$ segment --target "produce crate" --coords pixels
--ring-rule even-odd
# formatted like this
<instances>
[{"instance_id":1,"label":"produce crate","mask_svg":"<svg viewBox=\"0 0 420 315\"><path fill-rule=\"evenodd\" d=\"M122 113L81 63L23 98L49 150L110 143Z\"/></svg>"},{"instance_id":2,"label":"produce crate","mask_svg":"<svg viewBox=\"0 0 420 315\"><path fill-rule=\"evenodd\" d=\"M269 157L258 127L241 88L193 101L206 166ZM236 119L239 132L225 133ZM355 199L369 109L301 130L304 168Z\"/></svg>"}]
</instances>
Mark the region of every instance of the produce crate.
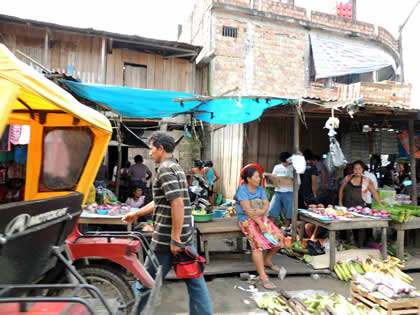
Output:
<instances>
[{"instance_id":1,"label":"produce crate","mask_svg":"<svg viewBox=\"0 0 420 315\"><path fill-rule=\"evenodd\" d=\"M353 282L351 286L350 296L353 304L360 303L369 309L371 309L378 305L387 311L387 315L393 315L400 314L398 315L413 314L420 314L420 298L405 299L389 301L383 300L376 298L370 294L359 289L357 285Z\"/></svg>"}]
</instances>

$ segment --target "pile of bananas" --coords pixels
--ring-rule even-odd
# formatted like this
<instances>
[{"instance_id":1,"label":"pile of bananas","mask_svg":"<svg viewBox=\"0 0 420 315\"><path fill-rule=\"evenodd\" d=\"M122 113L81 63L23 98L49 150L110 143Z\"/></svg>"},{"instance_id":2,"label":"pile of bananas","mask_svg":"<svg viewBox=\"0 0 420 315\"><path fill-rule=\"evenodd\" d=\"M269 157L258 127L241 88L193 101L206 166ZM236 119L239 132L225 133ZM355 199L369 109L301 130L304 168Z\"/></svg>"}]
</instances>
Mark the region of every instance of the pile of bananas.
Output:
<instances>
[{"instance_id":1,"label":"pile of bananas","mask_svg":"<svg viewBox=\"0 0 420 315\"><path fill-rule=\"evenodd\" d=\"M362 266L365 272L376 272L380 273L387 274L397 279L399 279L407 283L411 283L414 279L399 269L404 267L401 260L396 257L392 256L387 256L387 260L381 261L377 261L373 259L368 258L363 261Z\"/></svg>"},{"instance_id":2,"label":"pile of bananas","mask_svg":"<svg viewBox=\"0 0 420 315\"><path fill-rule=\"evenodd\" d=\"M335 264L334 269L334 270L336 274L339 279L344 281L348 281L353 279L353 275L358 274L362 274L362 276L365 272L359 263L352 261L345 263L339 263Z\"/></svg>"}]
</instances>

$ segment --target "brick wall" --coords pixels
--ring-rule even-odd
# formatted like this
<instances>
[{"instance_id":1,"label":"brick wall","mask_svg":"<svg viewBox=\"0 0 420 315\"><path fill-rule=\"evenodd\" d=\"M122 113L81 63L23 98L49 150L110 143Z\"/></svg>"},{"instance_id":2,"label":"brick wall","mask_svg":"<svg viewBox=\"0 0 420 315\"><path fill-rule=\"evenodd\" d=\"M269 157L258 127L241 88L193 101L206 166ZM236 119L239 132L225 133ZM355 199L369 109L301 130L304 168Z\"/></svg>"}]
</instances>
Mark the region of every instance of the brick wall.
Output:
<instances>
[{"instance_id":1,"label":"brick wall","mask_svg":"<svg viewBox=\"0 0 420 315\"><path fill-rule=\"evenodd\" d=\"M284 16L293 17L293 18L306 20L307 19L306 14L306 9L297 7L292 5L282 3L278 0L262 0L262 11Z\"/></svg>"},{"instance_id":2,"label":"brick wall","mask_svg":"<svg viewBox=\"0 0 420 315\"><path fill-rule=\"evenodd\" d=\"M218 18L216 29L216 54L215 65L214 82L212 94L216 95L228 90L232 89L238 86L243 90L245 78L244 74L245 68L245 62L247 47L246 43L247 29L247 23L241 23L241 22L229 19L222 19ZM223 37L222 34L223 26L234 27L238 29L237 38Z\"/></svg>"},{"instance_id":3,"label":"brick wall","mask_svg":"<svg viewBox=\"0 0 420 315\"><path fill-rule=\"evenodd\" d=\"M327 26L341 29L360 33L373 36L375 35L375 26L372 24L356 21L349 19L315 11L311 11L311 19L313 23L321 24Z\"/></svg>"},{"instance_id":4,"label":"brick wall","mask_svg":"<svg viewBox=\"0 0 420 315\"><path fill-rule=\"evenodd\" d=\"M214 0L214 2L221 3L229 5L232 5L240 7L250 8L250 0ZM255 3L254 5L256 5Z\"/></svg>"},{"instance_id":5,"label":"brick wall","mask_svg":"<svg viewBox=\"0 0 420 315\"><path fill-rule=\"evenodd\" d=\"M387 43L396 51L398 51L399 47L398 40L397 40L392 36L390 32L389 32L385 29L384 28L379 26L378 29L378 35L381 39Z\"/></svg>"},{"instance_id":6,"label":"brick wall","mask_svg":"<svg viewBox=\"0 0 420 315\"><path fill-rule=\"evenodd\" d=\"M211 92L215 95L239 86L242 94L255 95L273 95L293 97L299 97L303 95L304 77L304 32L290 30L281 26L267 26L263 24L247 23L231 19L217 18L216 45L216 60L214 78L214 90ZM223 25L238 28L238 37L234 38L222 36Z\"/></svg>"}]
</instances>

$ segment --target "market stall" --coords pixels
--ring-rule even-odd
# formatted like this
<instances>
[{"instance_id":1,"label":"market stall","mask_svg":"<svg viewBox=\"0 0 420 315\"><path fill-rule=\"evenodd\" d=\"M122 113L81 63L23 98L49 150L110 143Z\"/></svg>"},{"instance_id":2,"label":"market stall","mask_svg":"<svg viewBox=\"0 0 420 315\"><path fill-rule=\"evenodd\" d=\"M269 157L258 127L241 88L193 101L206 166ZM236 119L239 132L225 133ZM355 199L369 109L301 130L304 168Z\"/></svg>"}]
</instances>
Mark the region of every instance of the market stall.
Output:
<instances>
[{"instance_id":1,"label":"market stall","mask_svg":"<svg viewBox=\"0 0 420 315\"><path fill-rule=\"evenodd\" d=\"M372 228L382 228L382 234L381 243L382 245L382 253L384 260L387 256L387 240L386 229L389 225L390 220L386 218L376 218L364 216L343 217L342 219L334 220L322 215L315 215L307 210L299 210L299 220L305 223L313 224L328 230L329 240L330 245L336 243L336 232L346 230L358 230ZM333 272L336 261L336 250L334 245L334 248L330 248L329 255L330 261L329 266L331 271ZM299 233L300 239L304 239L304 224L301 224Z\"/></svg>"},{"instance_id":2,"label":"market stall","mask_svg":"<svg viewBox=\"0 0 420 315\"><path fill-rule=\"evenodd\" d=\"M203 243L206 262L208 264L210 263L209 246L209 240L236 239L238 249L242 249L242 238L244 237L243 233L240 229L238 223L237 217L233 217L229 218L223 218L213 219L211 222L195 223L195 225L197 232L197 241L199 253L201 250L201 240Z\"/></svg>"}]
</instances>

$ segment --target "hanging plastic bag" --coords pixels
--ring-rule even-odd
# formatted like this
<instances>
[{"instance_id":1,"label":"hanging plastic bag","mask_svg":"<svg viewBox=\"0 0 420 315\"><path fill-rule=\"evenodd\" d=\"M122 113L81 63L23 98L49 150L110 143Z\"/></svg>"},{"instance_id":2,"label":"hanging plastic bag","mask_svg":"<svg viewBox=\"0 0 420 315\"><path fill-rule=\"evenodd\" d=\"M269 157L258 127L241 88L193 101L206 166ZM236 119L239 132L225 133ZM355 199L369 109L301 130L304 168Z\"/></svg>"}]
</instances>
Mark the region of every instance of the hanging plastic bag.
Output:
<instances>
[{"instance_id":1,"label":"hanging plastic bag","mask_svg":"<svg viewBox=\"0 0 420 315\"><path fill-rule=\"evenodd\" d=\"M333 174L335 172L336 168L334 165L334 164L331 152L330 151L327 155L326 160L325 158L324 164L327 170L328 174Z\"/></svg>"},{"instance_id":2,"label":"hanging plastic bag","mask_svg":"<svg viewBox=\"0 0 420 315\"><path fill-rule=\"evenodd\" d=\"M329 154L331 155L332 163L335 167L341 167L347 164L347 162L344 155L342 151L339 143L334 137L330 137L330 144L329 148L330 148Z\"/></svg>"},{"instance_id":3,"label":"hanging plastic bag","mask_svg":"<svg viewBox=\"0 0 420 315\"><path fill-rule=\"evenodd\" d=\"M297 155L293 154L288 160L289 163L292 163L293 166L296 171L297 174L302 174L305 172L306 168L306 163L305 158L301 155Z\"/></svg>"},{"instance_id":4,"label":"hanging plastic bag","mask_svg":"<svg viewBox=\"0 0 420 315\"><path fill-rule=\"evenodd\" d=\"M96 188L96 202L100 205L108 204L112 204L117 202L117 199L115 195L112 191L101 186Z\"/></svg>"}]
</instances>

